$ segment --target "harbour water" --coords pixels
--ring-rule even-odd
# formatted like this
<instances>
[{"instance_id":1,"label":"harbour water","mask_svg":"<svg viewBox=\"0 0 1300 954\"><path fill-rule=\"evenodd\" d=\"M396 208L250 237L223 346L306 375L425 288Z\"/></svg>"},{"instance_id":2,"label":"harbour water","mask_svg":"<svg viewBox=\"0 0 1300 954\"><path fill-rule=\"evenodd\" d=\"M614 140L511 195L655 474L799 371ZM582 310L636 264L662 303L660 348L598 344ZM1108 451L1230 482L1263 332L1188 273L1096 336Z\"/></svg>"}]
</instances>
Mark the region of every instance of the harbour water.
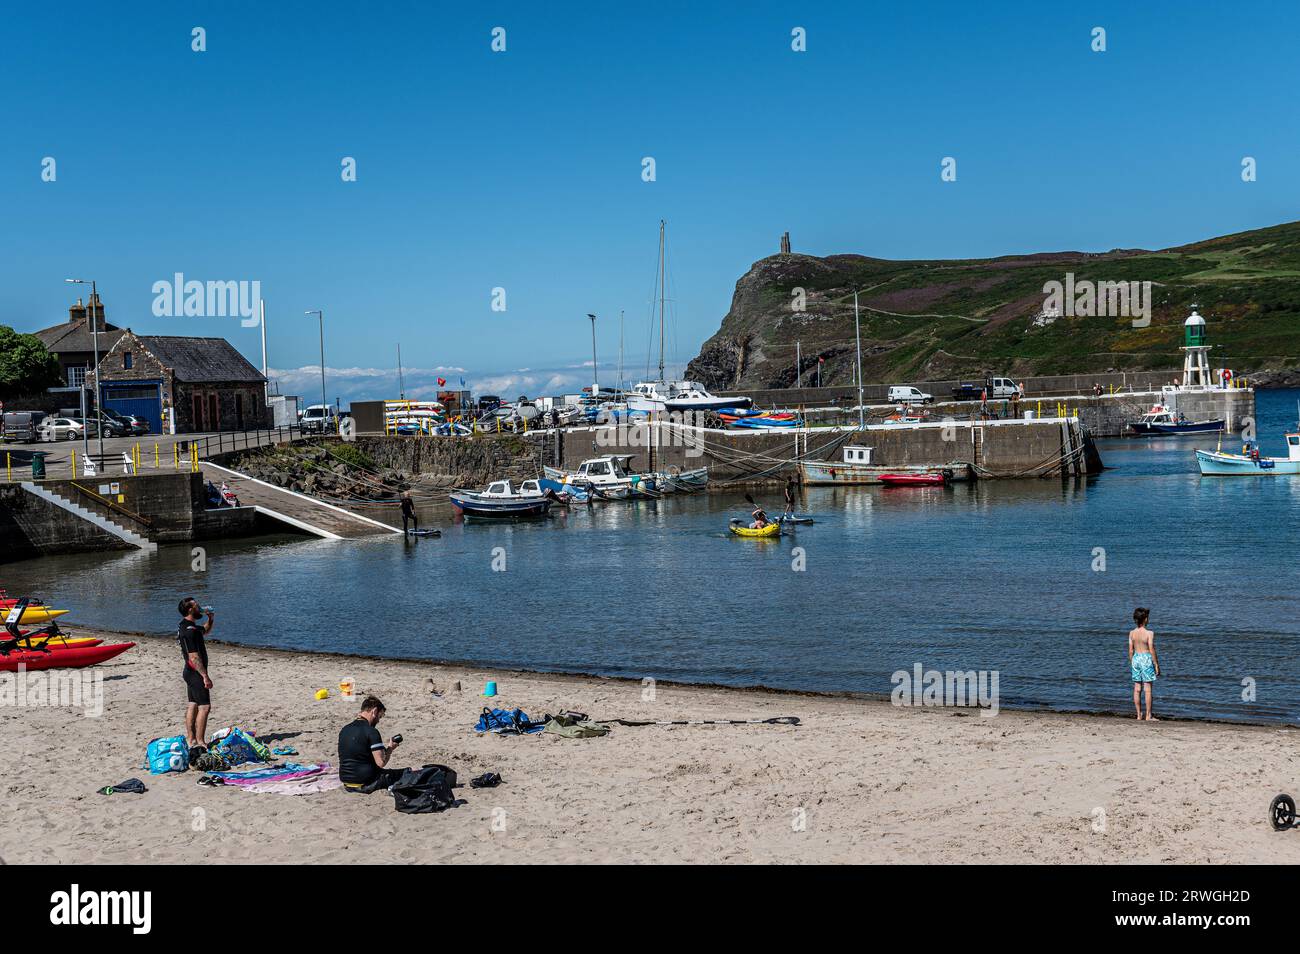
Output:
<instances>
[{"instance_id":1,"label":"harbour water","mask_svg":"<svg viewBox=\"0 0 1300 954\"><path fill-rule=\"evenodd\" d=\"M378 538L355 543L274 537L206 544L206 570L195 571L190 547L164 547L157 554L79 555L0 565L0 585L74 609L67 620L98 627L163 632L174 630L178 597L187 593L219 608L216 638L255 645L710 683L886 694L898 670L996 670L1003 707L1132 712L1125 640L1135 605L1149 606L1163 673L1155 689L1158 715L1259 722L1300 722L1299 478L1201 479L1192 448L1215 445L1211 436L1099 441L1107 472L1083 481L991 481L946 488L810 488L800 507L818 521L776 541L741 540L726 533L727 519L748 512L741 495L712 494L582 508L548 520L512 523L454 522L448 509L423 515L444 530L441 539ZM1256 410L1264 454L1284 454L1281 432L1295 424L1297 391L1263 391ZM777 494L759 500L779 512Z\"/></svg>"}]
</instances>

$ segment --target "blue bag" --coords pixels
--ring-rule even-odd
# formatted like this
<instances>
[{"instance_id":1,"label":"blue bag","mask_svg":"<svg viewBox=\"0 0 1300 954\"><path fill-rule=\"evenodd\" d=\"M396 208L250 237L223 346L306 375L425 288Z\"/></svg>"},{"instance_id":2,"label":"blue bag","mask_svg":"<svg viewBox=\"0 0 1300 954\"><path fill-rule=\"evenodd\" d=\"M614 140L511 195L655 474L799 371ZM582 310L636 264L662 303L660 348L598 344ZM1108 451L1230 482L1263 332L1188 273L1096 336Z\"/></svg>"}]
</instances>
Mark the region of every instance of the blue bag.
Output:
<instances>
[{"instance_id":1,"label":"blue bag","mask_svg":"<svg viewBox=\"0 0 1300 954\"><path fill-rule=\"evenodd\" d=\"M170 772L183 772L188 769L189 757L189 748L183 736L176 736L167 738L154 739L148 744L146 756L146 765L151 774L162 774Z\"/></svg>"}]
</instances>

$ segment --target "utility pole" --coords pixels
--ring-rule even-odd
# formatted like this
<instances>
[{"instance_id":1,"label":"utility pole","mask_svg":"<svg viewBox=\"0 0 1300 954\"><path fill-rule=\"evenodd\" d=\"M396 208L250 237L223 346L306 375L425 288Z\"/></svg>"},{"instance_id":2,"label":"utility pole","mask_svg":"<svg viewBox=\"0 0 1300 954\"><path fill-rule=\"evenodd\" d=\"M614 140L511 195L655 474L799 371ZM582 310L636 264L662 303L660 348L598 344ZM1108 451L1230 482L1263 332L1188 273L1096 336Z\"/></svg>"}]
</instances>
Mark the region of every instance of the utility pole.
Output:
<instances>
[{"instance_id":1,"label":"utility pole","mask_svg":"<svg viewBox=\"0 0 1300 954\"><path fill-rule=\"evenodd\" d=\"M796 350L797 356L796 360L797 380L797 387L801 388L801 373L802 369L801 352L801 342L797 341L796 344Z\"/></svg>"},{"instance_id":2,"label":"utility pole","mask_svg":"<svg viewBox=\"0 0 1300 954\"><path fill-rule=\"evenodd\" d=\"M864 429L863 387L861 365L860 321L859 317L858 290L855 286L854 293L855 323L856 349L857 351L856 372L858 395L859 429Z\"/></svg>"}]
</instances>

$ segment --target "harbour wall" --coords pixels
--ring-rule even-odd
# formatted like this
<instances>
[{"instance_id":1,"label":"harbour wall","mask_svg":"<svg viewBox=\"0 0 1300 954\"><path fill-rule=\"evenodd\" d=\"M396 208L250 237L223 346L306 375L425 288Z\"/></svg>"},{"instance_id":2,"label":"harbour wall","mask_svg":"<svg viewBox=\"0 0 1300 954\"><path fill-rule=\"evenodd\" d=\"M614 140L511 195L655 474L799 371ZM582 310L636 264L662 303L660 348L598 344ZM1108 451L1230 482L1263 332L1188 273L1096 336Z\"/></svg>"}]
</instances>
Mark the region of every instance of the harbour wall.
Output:
<instances>
[{"instance_id":1,"label":"harbour wall","mask_svg":"<svg viewBox=\"0 0 1300 954\"><path fill-rule=\"evenodd\" d=\"M1019 377L994 371L991 376L1007 376L1024 385L1028 400L1090 393L1098 384L1107 391L1157 391L1182 377L1182 368L1165 370ZM836 386L818 387L806 385L800 388L719 391L720 396L749 396L761 407L823 406L830 404L856 404L858 392L857 386ZM938 403L950 399L953 389L964 383L982 385L982 375L960 379L929 381L898 381L890 383L868 383L863 385L863 400L869 403L882 403L886 401L889 387L893 385L910 385L932 395ZM1250 374L1238 375L1239 380L1250 381ZM813 377L805 372L805 382Z\"/></svg>"},{"instance_id":2,"label":"harbour wall","mask_svg":"<svg viewBox=\"0 0 1300 954\"><path fill-rule=\"evenodd\" d=\"M101 477L39 481L40 486L139 535L162 544L247 535L257 531L256 513L250 508L207 509L202 475L184 472L140 475L105 475ZM18 483L1 483L0 488L0 562L53 554L132 549L131 545L73 513L24 490ZM117 507L110 507L103 500L109 500Z\"/></svg>"},{"instance_id":3,"label":"harbour wall","mask_svg":"<svg viewBox=\"0 0 1300 954\"><path fill-rule=\"evenodd\" d=\"M1230 390L1162 392L1158 391L1120 392L1099 396L1080 394L1051 398L1032 398L1019 402L1018 409L1010 400L1000 399L988 401L988 411L1003 420L1033 412L1036 417L1054 417L1063 409L1066 416L1077 416L1094 438L1126 436L1129 422L1137 420L1155 404L1161 402L1169 404L1174 412L1182 412L1189 420L1224 419L1228 430L1239 431L1245 419L1253 417L1255 409L1255 390L1248 388L1235 388ZM929 404L923 409L928 420L940 420L950 417L957 420L967 420L979 416L980 402L949 402ZM857 409L828 408L805 409L804 416L811 423L830 423L845 425L857 422ZM879 421L896 410L891 405L882 405L868 409L865 415L868 421Z\"/></svg>"},{"instance_id":4,"label":"harbour wall","mask_svg":"<svg viewBox=\"0 0 1300 954\"><path fill-rule=\"evenodd\" d=\"M1103 466L1087 430L1075 419L1047 419L1026 421L928 423L915 425L876 425L865 428L803 428L764 432L685 428L670 424L566 429L546 450L547 462L573 471L586 459L610 454L631 456L630 468L640 471L709 467L710 479L714 483L780 481L796 474L798 460L840 460L845 443L872 446L874 463L886 466L941 466L956 463L970 464L983 477L1004 478L1055 473L1082 474L1099 472Z\"/></svg>"}]
</instances>

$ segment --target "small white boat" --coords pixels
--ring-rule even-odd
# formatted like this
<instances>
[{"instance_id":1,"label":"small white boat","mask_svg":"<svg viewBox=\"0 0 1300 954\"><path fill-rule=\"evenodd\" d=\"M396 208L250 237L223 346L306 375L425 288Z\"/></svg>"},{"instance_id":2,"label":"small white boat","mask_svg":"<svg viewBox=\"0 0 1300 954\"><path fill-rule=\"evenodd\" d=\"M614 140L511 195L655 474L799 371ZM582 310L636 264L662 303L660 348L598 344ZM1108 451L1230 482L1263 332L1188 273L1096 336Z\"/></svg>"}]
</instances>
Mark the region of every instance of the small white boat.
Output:
<instances>
[{"instance_id":1,"label":"small white boat","mask_svg":"<svg viewBox=\"0 0 1300 954\"><path fill-rule=\"evenodd\" d=\"M1246 453L1234 454L1217 451L1196 450L1196 458L1202 476L1267 476L1300 474L1300 433L1286 433L1286 439L1288 454L1286 458L1262 457L1253 442L1247 442Z\"/></svg>"},{"instance_id":2,"label":"small white boat","mask_svg":"<svg viewBox=\"0 0 1300 954\"><path fill-rule=\"evenodd\" d=\"M639 474L631 471L628 465L633 455L607 455L584 461L575 472L569 473L557 468L543 467L544 475L548 479L587 488L596 499L627 499L631 497L658 497L654 475Z\"/></svg>"},{"instance_id":3,"label":"small white boat","mask_svg":"<svg viewBox=\"0 0 1300 954\"><path fill-rule=\"evenodd\" d=\"M467 516L486 517L537 516L545 515L554 503L554 498L543 490L536 479L524 480L516 489L509 480L494 481L483 491L457 489L450 494L452 505L460 513Z\"/></svg>"},{"instance_id":4,"label":"small white boat","mask_svg":"<svg viewBox=\"0 0 1300 954\"><path fill-rule=\"evenodd\" d=\"M714 411L726 408L750 408L752 400L746 397L718 397L713 395L698 382L686 381L653 381L638 383L628 397L627 406L631 412L676 413L692 411Z\"/></svg>"}]
</instances>

